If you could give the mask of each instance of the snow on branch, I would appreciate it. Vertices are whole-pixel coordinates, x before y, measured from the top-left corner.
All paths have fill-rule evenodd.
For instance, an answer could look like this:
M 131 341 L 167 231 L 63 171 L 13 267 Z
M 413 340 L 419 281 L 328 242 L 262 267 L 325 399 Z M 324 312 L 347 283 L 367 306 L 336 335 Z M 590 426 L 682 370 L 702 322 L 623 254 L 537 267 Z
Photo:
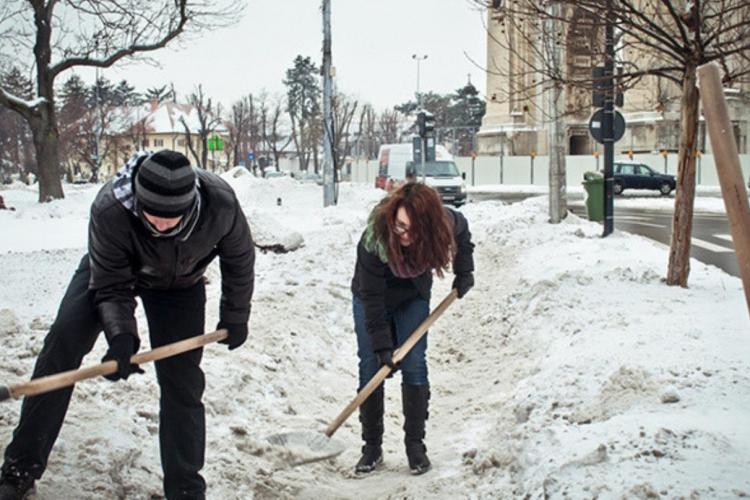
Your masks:
M 25 116 L 33 113 L 35 109 L 47 102 L 46 98 L 38 97 L 35 99 L 30 101 L 22 99 L 8 92 L 4 89 L 0 88 L 0 104 L 5 106 Z

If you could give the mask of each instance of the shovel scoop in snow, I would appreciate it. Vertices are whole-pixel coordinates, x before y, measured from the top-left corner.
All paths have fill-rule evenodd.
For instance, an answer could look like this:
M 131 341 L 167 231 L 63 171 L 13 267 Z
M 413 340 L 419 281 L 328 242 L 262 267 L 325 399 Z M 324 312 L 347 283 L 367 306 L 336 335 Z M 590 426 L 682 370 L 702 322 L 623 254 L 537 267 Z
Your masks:
M 289 459 L 290 464 L 295 466 L 332 458 L 343 452 L 345 448 L 343 444 L 333 439 L 333 435 L 346 420 L 370 395 L 385 379 L 393 369 L 384 365 L 327 428 L 324 433 L 305 431 L 290 432 L 271 435 L 266 438 L 272 445 L 277 445 L 284 448 Z M 400 362 L 424 335 L 431 326 L 453 302 L 457 297 L 457 292 L 454 288 L 445 298 L 394 353 L 392 359 L 396 365 Z
M 266 437 L 267 441 L 274 445 L 281 447 L 286 453 L 286 458 L 291 465 L 295 466 L 328 459 L 335 457 L 344 451 L 345 447 L 341 442 L 321 433 L 300 431 L 276 434 Z

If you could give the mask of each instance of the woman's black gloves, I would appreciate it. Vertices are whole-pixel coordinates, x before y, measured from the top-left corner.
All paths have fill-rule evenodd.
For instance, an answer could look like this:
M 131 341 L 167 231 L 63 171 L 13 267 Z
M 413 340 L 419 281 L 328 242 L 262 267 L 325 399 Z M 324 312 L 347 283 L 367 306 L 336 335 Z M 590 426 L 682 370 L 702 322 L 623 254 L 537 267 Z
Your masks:
M 457 274 L 454 279 L 452 287 L 457 290 L 459 299 L 463 297 L 474 285 L 474 280 L 473 273 L 470 272 L 466 273 Z

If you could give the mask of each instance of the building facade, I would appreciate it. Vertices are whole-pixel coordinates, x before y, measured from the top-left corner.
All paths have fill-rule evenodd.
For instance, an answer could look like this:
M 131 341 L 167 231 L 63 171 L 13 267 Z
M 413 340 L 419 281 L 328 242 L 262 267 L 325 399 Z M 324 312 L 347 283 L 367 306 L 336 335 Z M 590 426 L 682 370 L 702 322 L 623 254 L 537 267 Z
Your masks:
M 111 128 L 103 136 L 99 146 L 103 158 L 100 177 L 109 178 L 122 166 L 133 153 L 140 150 L 158 151 L 164 149 L 169 149 L 180 152 L 190 159 L 192 163 L 196 163 L 188 143 L 191 142 L 193 151 L 200 157 L 202 153 L 202 145 L 199 134 L 201 128 L 196 111 L 191 105 L 172 102 L 157 103 L 153 102 L 139 107 L 118 109 L 113 111 L 117 116 L 112 119 Z M 210 170 L 224 170 L 229 161 L 225 151 L 209 151 L 206 168 Z M 217 135 L 222 138 L 226 146 L 229 138 L 225 125 L 221 125 L 210 135 Z M 186 131 L 186 124 L 190 133 L 189 140 Z
M 487 32 L 487 110 L 477 137 L 479 155 L 546 155 L 549 108 L 548 91 L 543 89 L 542 63 L 539 56 L 545 51 L 543 36 L 530 30 L 539 30 L 534 23 L 510 19 L 503 9 L 488 9 Z M 626 121 L 625 136 L 615 145 L 617 154 L 675 152 L 679 148 L 681 87 L 662 77 L 646 76 L 624 92 L 624 106 L 619 109 Z M 592 67 L 603 65 L 602 55 L 591 57 L 595 47 L 603 49 L 603 39 L 590 28 L 594 21 L 586 18 L 586 13 L 573 7 L 563 14 L 568 21 L 561 24 L 562 69 L 567 80 L 590 78 Z M 566 85 L 563 92 L 563 103 L 565 138 L 565 155 L 589 155 L 601 150 L 601 146 L 592 139 L 588 131 L 589 119 L 594 110 L 591 106 L 590 80 L 587 86 Z M 750 132 L 750 86 L 744 82 L 725 90 L 740 154 L 748 153 L 747 137 Z M 710 153 L 710 144 L 701 118 L 698 141 L 699 150 Z M 638 59 L 648 56 L 627 48 L 623 53 L 625 58 Z

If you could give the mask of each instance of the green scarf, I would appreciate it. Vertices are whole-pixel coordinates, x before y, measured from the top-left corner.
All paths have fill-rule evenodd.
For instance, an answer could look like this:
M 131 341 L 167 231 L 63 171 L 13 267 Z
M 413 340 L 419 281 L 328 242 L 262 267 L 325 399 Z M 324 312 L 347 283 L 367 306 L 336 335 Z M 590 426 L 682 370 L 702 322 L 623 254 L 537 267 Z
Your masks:
M 386 248 L 384 243 L 378 239 L 375 233 L 375 220 L 378 209 L 377 205 L 371 212 L 369 216 L 364 236 L 364 245 L 366 250 L 370 253 L 378 256 L 382 263 L 388 263 L 388 258 Z

